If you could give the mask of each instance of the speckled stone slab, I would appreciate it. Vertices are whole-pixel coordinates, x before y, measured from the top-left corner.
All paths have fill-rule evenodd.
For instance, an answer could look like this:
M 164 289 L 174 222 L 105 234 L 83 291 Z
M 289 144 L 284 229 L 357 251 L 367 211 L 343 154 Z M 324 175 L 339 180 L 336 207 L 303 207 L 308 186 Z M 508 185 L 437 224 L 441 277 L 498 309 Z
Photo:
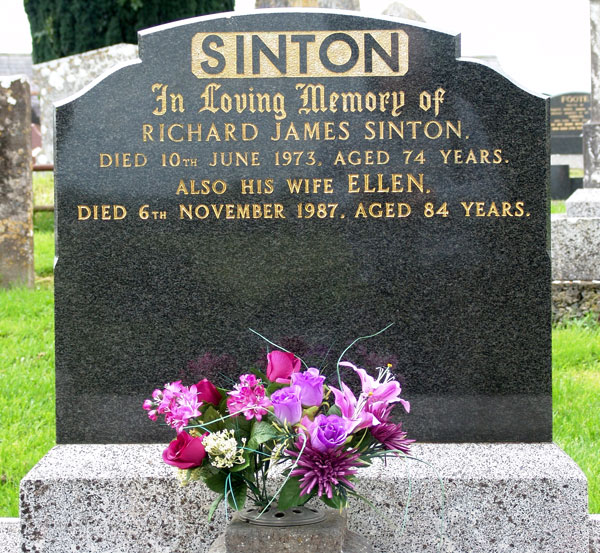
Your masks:
M 20 550 L 21 541 L 20 526 L 20 521 L 16 518 L 0 518 L 0 553 L 18 553 Z
M 552 214 L 551 222 L 552 239 L 551 243 L 552 259 L 552 280 L 577 280 L 590 281 L 600 279 L 600 234 L 600 217 L 570 217 L 565 214 Z M 586 189 L 590 191 L 600 191 L 600 189 Z
M 589 516 L 590 540 L 590 553 L 600 553 L 600 514 L 594 514 Z
M 600 218 L 600 188 L 582 188 L 576 190 L 566 201 L 566 213 L 568 217 L 577 217 Z
M 554 444 L 422 444 L 414 447 L 415 460 L 389 460 L 386 465 L 378 462 L 363 471 L 357 490 L 376 505 L 377 511 L 360 502 L 353 502 L 348 513 L 348 528 L 364 537 L 380 553 L 429 551 L 483 553 L 589 553 L 589 538 L 586 479 L 574 462 Z M 23 480 L 21 486 L 21 516 L 24 553 L 71 553 L 77 546 L 87 553 L 146 553 L 151 550 L 173 553 L 189 552 L 204 553 L 225 529 L 226 519 L 221 509 L 211 524 L 205 520 L 213 496 L 199 482 L 180 489 L 171 471 L 161 460 L 159 445 L 65 445 L 55 447 Z
M 434 442 L 538 442 L 551 440 L 551 313 L 547 210 L 548 158 L 547 99 L 528 93 L 488 66 L 461 58 L 459 37 L 405 21 L 314 9 L 282 9 L 218 15 L 182 21 L 139 32 L 139 59 L 117 69 L 56 108 L 56 169 L 57 260 L 55 270 L 57 442 L 62 443 L 114 443 L 167 441 L 166 428 L 149 421 L 141 406 L 153 389 L 180 378 L 189 384 L 205 377 L 226 386 L 251 367 L 265 368 L 266 343 L 247 329 L 251 328 L 302 357 L 311 366 L 321 366 L 333 379 L 338 355 L 353 341 L 395 323 L 388 331 L 351 349 L 347 359 L 371 369 L 391 363 L 414 410 L 403 419 L 404 428 L 416 439 Z

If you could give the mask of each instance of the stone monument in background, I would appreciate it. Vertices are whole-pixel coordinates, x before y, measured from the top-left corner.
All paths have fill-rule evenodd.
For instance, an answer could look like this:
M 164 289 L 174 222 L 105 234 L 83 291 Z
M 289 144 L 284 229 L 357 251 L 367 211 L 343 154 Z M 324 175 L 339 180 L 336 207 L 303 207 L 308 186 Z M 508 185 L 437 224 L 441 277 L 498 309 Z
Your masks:
M 53 163 L 54 134 L 54 104 L 78 92 L 97 78 L 103 73 L 120 63 L 130 61 L 137 57 L 137 46 L 130 44 L 118 44 L 34 65 L 33 70 L 35 83 L 39 89 L 40 105 L 40 118 L 42 141 L 41 151 L 37 155 L 37 163 Z
M 598 189 L 597 194 L 600 194 L 600 0 L 590 0 L 590 23 L 591 45 L 591 120 L 583 126 L 584 149 L 584 188 Z M 587 195 L 588 199 L 594 197 L 596 193 Z
M 583 143 L 584 173 L 583 188 L 577 189 L 566 201 L 566 214 L 552 215 L 552 273 L 555 302 L 555 308 L 561 311 L 560 316 L 571 313 L 577 315 L 584 311 L 600 313 L 600 0 L 590 0 L 592 90 L 591 95 L 591 120 L 583 126 Z
M 326 8 L 333 9 L 356 10 L 360 10 L 360 0 L 256 0 L 255 4 L 255 8 L 259 9 L 262 8 Z
M 25 78 L 17 77 L 0 77 L 0 287 L 19 285 L 34 286 L 33 232 L 33 199 L 31 161 L 31 109 L 29 84 Z
M 551 155 L 582 155 L 583 148 L 582 141 L 583 126 L 590 118 L 590 94 L 583 92 L 573 92 L 551 96 L 550 113 L 551 149 Z

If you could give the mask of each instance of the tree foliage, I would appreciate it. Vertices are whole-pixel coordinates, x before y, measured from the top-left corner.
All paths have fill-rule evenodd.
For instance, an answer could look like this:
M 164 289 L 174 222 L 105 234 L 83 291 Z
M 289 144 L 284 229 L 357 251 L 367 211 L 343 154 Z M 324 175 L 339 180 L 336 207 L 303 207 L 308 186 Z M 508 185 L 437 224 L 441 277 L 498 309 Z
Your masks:
M 138 30 L 173 21 L 190 17 L 233 10 L 234 0 L 25 0 L 24 4 L 29 19 L 33 42 L 33 54 L 34 64 L 122 42 L 137 44 L 136 34 Z

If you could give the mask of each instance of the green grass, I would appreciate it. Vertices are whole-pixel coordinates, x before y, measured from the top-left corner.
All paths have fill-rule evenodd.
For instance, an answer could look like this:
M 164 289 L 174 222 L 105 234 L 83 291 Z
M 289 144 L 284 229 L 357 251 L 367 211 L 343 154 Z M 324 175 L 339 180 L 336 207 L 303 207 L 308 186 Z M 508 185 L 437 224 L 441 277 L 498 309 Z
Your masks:
M 34 260 L 36 275 L 35 289 L 16 288 L 0 292 L 0 516 L 18 516 L 18 493 L 20 480 L 55 443 L 54 386 L 54 347 L 53 286 L 54 222 L 53 213 L 43 212 L 34 214 Z
M 584 175 L 584 170 L 580 168 L 576 168 L 570 167 L 569 172 L 570 179 L 571 178 L 582 178 Z
M 38 212 L 34 214 L 34 264 L 36 276 L 40 278 L 51 278 L 53 275 L 54 249 L 54 212 Z
M 565 201 L 561 200 L 552 200 L 551 203 L 551 214 L 565 213 L 566 211 L 566 206 Z
M 33 173 L 33 186 L 34 204 L 35 206 L 48 205 L 54 205 L 54 172 L 39 172 L 37 171 Z
M 18 493 L 20 480 L 55 443 L 54 384 L 53 287 L 43 283 L 32 289 L 18 288 L 0 291 L 0 510 L 0 516 L 18 516 Z
M 600 429 L 600 323 L 588 319 L 555 328 L 553 332 L 553 417 L 554 441 L 577 462 L 588 478 L 590 513 L 600 513 Z

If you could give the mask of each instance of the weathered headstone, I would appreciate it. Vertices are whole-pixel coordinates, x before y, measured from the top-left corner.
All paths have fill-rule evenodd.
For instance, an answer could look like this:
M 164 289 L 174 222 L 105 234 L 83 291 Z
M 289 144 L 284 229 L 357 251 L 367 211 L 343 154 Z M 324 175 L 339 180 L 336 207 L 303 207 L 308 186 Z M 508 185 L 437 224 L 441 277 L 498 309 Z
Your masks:
M 17 77 L 1 77 L 0 82 L 0 287 L 19 285 L 33 286 L 34 280 L 33 237 L 33 198 L 31 164 L 31 111 L 29 85 L 25 78 Z
M 552 96 L 550 106 L 551 150 L 552 155 L 559 154 L 563 155 L 576 154 L 581 155 L 583 150 L 582 139 L 583 125 L 590 119 L 590 94 L 582 92 L 574 92 Z
M 383 12 L 383 15 L 391 16 L 415 21 L 426 22 L 421 15 L 411 8 L 400 2 L 394 1 L 387 6 Z
M 57 446 L 24 479 L 21 486 L 23 551 L 62 553 L 76 549 L 89 552 L 206 551 L 222 525 L 205 521 L 211 495 L 204 486 L 179 488 L 160 458 L 161 446 L 66 442 L 134 442 L 160 439 L 139 407 L 152 388 L 179 377 L 235 377 L 258 358 L 264 342 L 246 330 L 249 326 L 316 363 L 326 357 L 329 372 L 342 347 L 395 321 L 387 332 L 354 348 L 348 357 L 369 367 L 392 361 L 415 412 L 405 423 L 412 436 L 446 443 L 415 445 L 414 454 L 427 463 L 411 465 L 398 458 L 366 468 L 357 490 L 379 504 L 387 519 L 360 502 L 351 506 L 348 525 L 383 551 L 433 551 L 443 538 L 448 550 L 487 553 L 491 550 L 588 553 L 586 477 L 551 441 L 549 266 L 547 224 L 548 145 L 546 100 L 528 94 L 485 65 L 461 60 L 456 37 L 405 23 L 331 12 L 283 10 L 199 18 L 140 33 L 140 61 L 120 69 L 57 109 L 57 171 L 58 259 L 56 271 Z M 407 503 L 411 510 L 406 533 L 400 531 Z
M 356 361 L 370 366 L 392 362 L 418 412 L 405 425 L 417 439 L 437 441 L 546 441 L 551 440 L 549 259 L 547 253 L 547 176 L 546 101 L 523 91 L 485 65 L 457 60 L 455 37 L 390 21 L 328 14 L 255 14 L 237 18 L 219 17 L 140 33 L 141 61 L 117 70 L 83 94 L 57 108 L 56 197 L 57 220 L 56 315 L 57 434 L 59 442 L 120 442 L 165 440 L 164 429 L 148 422 L 139 405 L 153 388 L 181 376 L 190 381 L 220 364 L 214 360 L 226 355 L 225 371 L 230 379 L 257 362 L 265 343 L 247 330 L 252 328 L 318 364 L 325 358 L 330 371 L 346 344 L 395 322 L 392 328 L 348 354 Z
M 584 188 L 600 188 L 600 0 L 590 0 L 590 26 L 591 48 L 591 75 L 592 79 L 591 86 L 591 120 L 584 127 Z

